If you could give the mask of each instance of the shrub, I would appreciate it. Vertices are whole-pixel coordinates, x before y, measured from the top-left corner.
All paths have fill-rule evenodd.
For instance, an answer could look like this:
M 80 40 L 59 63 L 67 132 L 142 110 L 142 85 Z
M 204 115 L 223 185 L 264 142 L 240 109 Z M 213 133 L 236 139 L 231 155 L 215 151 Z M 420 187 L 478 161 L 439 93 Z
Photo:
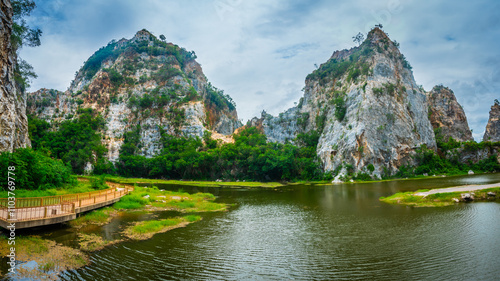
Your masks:
M 8 167 L 11 166 L 15 167 L 14 175 L 16 186 L 23 189 L 34 190 L 38 189 L 45 190 L 51 188 L 60 187 L 65 184 L 74 183 L 74 180 L 71 176 L 72 172 L 70 167 L 66 165 L 65 166 L 61 160 L 56 160 L 49 157 L 40 152 L 34 151 L 28 148 L 21 148 L 12 153 L 4 152 L 0 155 L 0 166 L 1 172 L 0 183 L 3 190 L 6 190 L 8 186 Z

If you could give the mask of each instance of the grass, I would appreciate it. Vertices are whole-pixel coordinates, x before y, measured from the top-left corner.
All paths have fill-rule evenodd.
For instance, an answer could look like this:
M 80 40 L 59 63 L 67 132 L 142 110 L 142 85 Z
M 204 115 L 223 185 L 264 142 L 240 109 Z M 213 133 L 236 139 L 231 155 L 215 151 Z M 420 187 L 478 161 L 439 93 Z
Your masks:
M 439 207 L 448 206 L 456 204 L 454 198 L 461 200 L 461 194 L 466 192 L 455 192 L 441 193 L 431 194 L 425 197 L 415 195 L 415 193 L 428 191 L 428 189 L 424 189 L 416 192 L 400 192 L 388 197 L 380 197 L 380 201 L 391 204 L 396 204 L 419 207 Z M 477 190 L 473 191 L 474 195 L 474 202 L 489 201 L 500 201 L 500 188 L 491 188 L 489 189 Z M 493 192 L 497 194 L 495 197 L 488 196 L 487 193 L 489 192 Z
M 59 188 L 55 188 L 43 190 L 34 190 L 16 189 L 15 193 L 17 198 L 36 197 L 40 197 L 61 195 L 70 194 L 83 193 L 90 192 L 102 189 L 109 188 L 109 187 L 105 185 L 98 189 L 93 188 L 92 186 L 96 186 L 92 182 L 88 181 L 78 181 L 78 183 L 73 185 L 69 184 Z M 0 198 L 8 198 L 8 191 L 0 191 Z
M 149 200 L 145 198 L 142 197 L 146 195 L 141 196 L 137 191 L 137 186 L 134 191 L 132 193 L 125 196 L 120 199 L 120 201 L 116 202 L 113 206 L 113 208 L 118 209 L 128 210 L 141 208 L 150 202 L 149 201 Z
M 126 184 L 143 183 L 160 184 L 183 185 L 189 186 L 210 187 L 253 187 L 270 188 L 274 188 L 283 186 L 285 185 L 277 182 L 225 182 L 203 181 L 191 181 L 169 180 L 152 179 L 134 178 L 126 178 L 120 177 L 110 176 L 105 179 L 113 182 Z
M 89 263 L 88 257 L 79 250 L 57 244 L 55 241 L 43 239 L 38 236 L 17 236 L 15 240 L 16 254 L 16 260 L 21 261 L 36 261 L 37 267 L 30 269 L 17 268 L 17 273 L 10 277 L 14 279 L 19 279 L 32 278 L 29 280 L 37 280 L 46 279 L 55 280 L 57 274 L 63 271 L 75 269 L 85 266 Z M 0 238 L 0 255 L 5 256 L 9 254 L 11 245 L 8 245 L 7 237 L 2 235 Z
M 111 221 L 112 217 L 116 216 L 119 211 L 146 210 L 150 211 L 173 210 L 184 212 L 205 212 L 226 211 L 228 207 L 226 204 L 212 202 L 217 198 L 212 194 L 208 193 L 201 193 L 191 194 L 180 191 L 176 192 L 172 191 L 165 191 L 159 190 L 156 186 L 150 187 L 141 187 L 135 186 L 133 191 L 129 194 L 123 197 L 117 202 L 110 207 L 105 208 L 92 211 L 85 214 L 76 219 L 69 222 L 72 227 L 80 228 L 90 224 L 97 225 L 104 225 Z
M 201 217 L 196 215 L 187 215 L 189 216 L 170 218 L 171 219 L 154 220 L 139 222 L 129 227 L 123 232 L 125 236 L 131 239 L 138 240 L 143 240 L 151 238 L 155 234 L 165 232 L 176 228 L 183 227 L 191 223 L 196 222 L 201 220 Z
M 88 252 L 92 252 L 100 250 L 109 245 L 111 245 L 123 241 L 121 240 L 117 240 L 109 241 L 104 239 L 100 236 L 95 234 L 90 234 L 78 233 L 79 242 L 80 250 Z
M 156 186 L 148 187 L 141 187 L 135 186 L 134 191 L 124 197 L 118 202 L 113 205 L 113 208 L 120 210 L 142 209 L 157 210 L 175 210 L 183 212 L 201 212 L 222 211 L 227 210 L 227 205 L 219 203 L 212 202 L 215 198 L 214 194 L 206 193 L 201 193 L 191 194 L 180 191 L 179 192 L 159 190 Z
M 110 207 L 94 210 L 85 214 L 81 216 L 76 219 L 69 222 L 70 226 L 77 228 L 80 228 L 89 224 L 102 225 L 103 225 L 109 222 L 112 217 L 116 212 L 116 210 Z

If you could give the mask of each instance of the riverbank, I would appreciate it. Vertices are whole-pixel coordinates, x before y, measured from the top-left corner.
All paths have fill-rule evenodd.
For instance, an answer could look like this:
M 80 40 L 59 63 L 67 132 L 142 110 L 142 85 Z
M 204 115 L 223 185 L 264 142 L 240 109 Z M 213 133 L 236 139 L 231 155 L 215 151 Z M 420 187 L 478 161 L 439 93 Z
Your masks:
M 500 183 L 494 183 L 496 184 L 480 185 L 474 185 L 460 186 L 428 190 L 419 190 L 415 192 L 400 192 L 388 197 L 380 197 L 380 201 L 391 204 L 395 204 L 419 207 L 439 207 L 448 206 L 463 202 L 500 202 Z
M 176 211 L 184 213 L 214 212 L 227 211 L 229 205 L 213 202 L 216 198 L 212 193 L 200 193 L 190 194 L 185 192 L 161 190 L 155 186 L 149 187 L 143 187 L 135 186 L 133 191 L 127 195 L 110 207 L 92 211 L 68 223 L 73 227 L 80 228 L 90 224 L 97 225 L 104 225 L 110 222 L 112 218 L 117 216 L 121 213 L 129 211 L 142 211 L 146 212 L 165 211 Z
M 180 180 L 169 180 L 155 179 L 133 178 L 127 178 L 121 177 L 110 176 L 106 177 L 107 182 L 108 181 L 124 184 L 159 184 L 182 185 L 188 186 L 207 187 L 230 187 L 242 188 L 249 187 L 272 188 L 281 187 L 286 185 L 278 182 L 252 182 L 238 181 L 234 182 L 216 181 L 202 181 Z M 91 177 L 82 177 L 85 178 L 93 178 Z
M 71 270 L 79 268 L 89 264 L 90 260 L 88 256 L 78 249 L 58 244 L 51 240 L 39 238 L 41 237 L 35 235 L 31 236 L 22 236 L 16 237 L 15 250 L 16 260 L 24 262 L 16 264 L 16 272 L 8 277 L 16 280 L 28 278 L 30 280 L 57 280 L 57 275 L 61 272 L 67 270 Z M 8 255 L 13 246 L 8 244 L 6 236 L 0 236 L 0 255 L 4 257 Z
M 155 186 L 145 187 L 140 187 L 136 185 L 133 191 L 111 206 L 89 212 L 72 221 L 65 223 L 71 227 L 68 231 L 75 232 L 77 237 L 76 242 L 72 247 L 60 245 L 49 239 L 45 239 L 35 235 L 20 236 L 16 238 L 16 254 L 17 260 L 22 262 L 16 275 L 9 276 L 17 279 L 28 278 L 35 280 L 44 279 L 55 280 L 60 272 L 79 268 L 89 264 L 89 254 L 101 250 L 107 246 L 126 241 L 149 239 L 158 233 L 162 233 L 177 228 L 184 227 L 192 223 L 203 220 L 199 213 L 227 211 L 230 205 L 214 202 L 216 198 L 212 193 L 199 193 L 191 194 L 180 191 L 171 191 L 159 189 Z M 131 215 L 129 214 L 141 214 L 137 221 L 121 226 L 119 238 L 108 240 L 104 238 L 104 234 L 93 234 L 93 229 L 109 224 L 115 217 Z M 6 234 L 0 234 L 0 254 L 5 257 L 10 249 Z M 163 211 L 174 211 L 178 213 L 186 213 L 186 215 L 163 219 L 153 219 Z M 76 185 L 85 190 L 90 188 L 96 178 L 84 178 Z M 120 186 L 114 182 L 107 181 L 102 185 L 106 188 Z M 35 194 L 40 194 L 35 191 L 25 191 L 25 197 Z M 192 215 L 188 213 L 195 213 L 198 215 Z

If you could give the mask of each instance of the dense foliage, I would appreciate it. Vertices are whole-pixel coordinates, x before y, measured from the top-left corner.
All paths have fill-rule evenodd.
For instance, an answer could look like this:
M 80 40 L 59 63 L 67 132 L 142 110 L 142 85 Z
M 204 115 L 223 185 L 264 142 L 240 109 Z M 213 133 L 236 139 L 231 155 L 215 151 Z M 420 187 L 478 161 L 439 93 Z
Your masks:
M 373 52 L 373 50 L 369 42 L 364 43 L 358 48 L 346 59 L 342 59 L 332 58 L 308 75 L 306 79 L 318 79 L 321 85 L 325 85 L 328 81 L 341 78 L 344 74 L 348 73 L 347 81 L 356 81 L 357 78 L 362 75 L 370 75 L 370 69 L 367 60 Z
M 224 92 L 211 85 L 211 83 L 207 83 L 209 84 L 206 87 L 206 101 L 209 105 L 213 105 L 216 108 L 220 110 L 226 109 L 226 108 L 230 110 L 230 111 L 235 110 L 236 106 L 235 102 L 232 99 L 229 95 L 225 95 Z
M 157 156 L 150 159 L 137 155 L 138 147 L 138 129 L 124 134 L 125 140 L 120 153 L 120 159 L 117 165 L 119 174 L 125 176 L 157 178 L 190 179 L 232 179 L 266 181 L 297 180 L 321 180 L 323 176 L 316 157 L 316 148 L 319 137 L 318 133 L 300 134 L 296 140 L 299 146 L 289 144 L 267 143 L 265 135 L 260 133 L 254 126 L 243 130 L 234 136 L 235 142 L 227 144 L 219 144 L 210 138 L 210 133 L 206 132 L 204 139 L 194 138 L 176 137 L 163 133 L 162 137 L 163 151 Z
M 8 186 L 7 182 L 8 178 L 8 167 L 12 166 L 16 168 L 10 176 L 15 179 L 16 187 L 29 190 L 46 189 L 60 186 L 64 184 L 69 183 L 73 180 L 71 176 L 72 172 L 70 167 L 66 165 L 60 160 L 53 159 L 45 155 L 41 152 L 38 152 L 31 149 L 17 149 L 14 153 L 4 152 L 0 154 L 0 184 L 3 190 L 6 190 Z
M 54 131 L 50 130 L 51 126 L 45 121 L 33 116 L 29 116 L 29 132 L 32 142 L 32 148 L 43 151 L 47 154 L 58 159 L 62 159 L 65 163 L 69 163 L 73 171 L 78 174 L 83 174 L 85 166 L 88 162 L 92 163 L 96 172 L 112 172 L 112 164 L 107 161 L 104 156 L 106 149 L 101 143 L 102 136 L 98 131 L 104 128 L 104 119 L 91 109 L 80 109 L 78 112 L 78 117 L 72 120 L 67 120 L 60 123 L 58 130 Z
M 417 149 L 416 159 L 418 164 L 416 167 L 405 166 L 401 166 L 398 173 L 394 176 L 399 177 L 410 177 L 427 174 L 427 175 L 438 174 L 461 174 L 466 173 L 470 170 L 477 172 L 500 172 L 500 165 L 496 156 L 493 153 L 490 157 L 481 160 L 476 163 L 471 162 L 467 163 L 460 162 L 457 154 L 451 150 L 458 149 L 465 152 L 472 152 L 476 153 L 479 150 L 487 148 L 487 149 L 500 148 L 500 143 L 482 142 L 478 143 L 474 141 L 460 142 L 450 138 L 448 142 L 444 142 L 441 138 L 437 137 L 438 153 L 424 146 Z
M 28 26 L 24 17 L 29 16 L 32 11 L 37 6 L 33 0 L 13 0 L 11 4 L 13 9 L 13 19 L 11 37 L 11 41 L 13 49 L 16 53 L 24 46 L 35 47 L 41 44 L 40 39 L 42 32 L 40 29 Z M 30 79 L 38 77 L 33 70 L 33 68 L 29 63 L 22 59 L 17 54 L 17 60 L 14 71 L 14 78 L 21 91 L 24 92 L 29 85 Z
M 92 55 L 85 63 L 82 69 L 87 79 L 91 79 L 99 70 L 103 62 L 110 60 L 114 61 L 121 54 L 125 52 L 140 54 L 145 53 L 151 56 L 173 56 L 182 69 L 186 63 L 197 58 L 193 51 L 190 52 L 176 45 L 163 42 L 151 35 L 148 39 L 138 41 L 130 44 L 120 45 L 114 40 L 110 42 L 107 46 L 101 48 Z M 163 77 L 171 77 L 183 72 L 167 67 L 158 73 L 156 79 Z

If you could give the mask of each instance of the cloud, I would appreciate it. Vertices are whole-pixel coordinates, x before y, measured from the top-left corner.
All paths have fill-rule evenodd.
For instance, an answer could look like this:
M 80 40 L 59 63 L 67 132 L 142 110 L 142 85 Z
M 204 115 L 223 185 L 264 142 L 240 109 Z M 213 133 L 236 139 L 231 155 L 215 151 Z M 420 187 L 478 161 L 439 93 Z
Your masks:
M 32 84 L 32 90 L 44 87 L 62 90 L 67 88 L 75 73 L 89 56 L 113 39 L 130 38 L 140 29 L 146 28 L 156 35 L 164 34 L 169 41 L 196 52 L 207 78 L 217 87 L 222 89 L 235 100 L 240 118 L 246 120 L 256 116 L 264 109 L 275 115 L 289 107 L 300 98 L 306 75 L 314 70 L 314 65 L 324 63 L 334 51 L 354 46 L 351 37 L 359 32 L 367 32 L 374 24 L 382 23 L 392 39 L 401 43 L 401 50 L 412 64 L 416 81 L 428 90 L 440 83 L 451 87 L 465 110 L 477 140 L 486 125 L 489 108 L 500 91 L 498 69 L 500 42 L 500 2 L 492 0 L 466 1 L 439 1 L 395 0 L 379 1 L 357 0 L 340 2 L 323 0 L 317 1 L 295 0 L 263 1 L 223 0 L 202 1 L 128 0 L 76 0 L 70 1 L 46 0 L 37 2 L 38 7 L 30 17 L 29 25 L 40 27 L 44 33 L 41 47 L 22 49 L 21 56 L 33 65 L 39 76 Z

